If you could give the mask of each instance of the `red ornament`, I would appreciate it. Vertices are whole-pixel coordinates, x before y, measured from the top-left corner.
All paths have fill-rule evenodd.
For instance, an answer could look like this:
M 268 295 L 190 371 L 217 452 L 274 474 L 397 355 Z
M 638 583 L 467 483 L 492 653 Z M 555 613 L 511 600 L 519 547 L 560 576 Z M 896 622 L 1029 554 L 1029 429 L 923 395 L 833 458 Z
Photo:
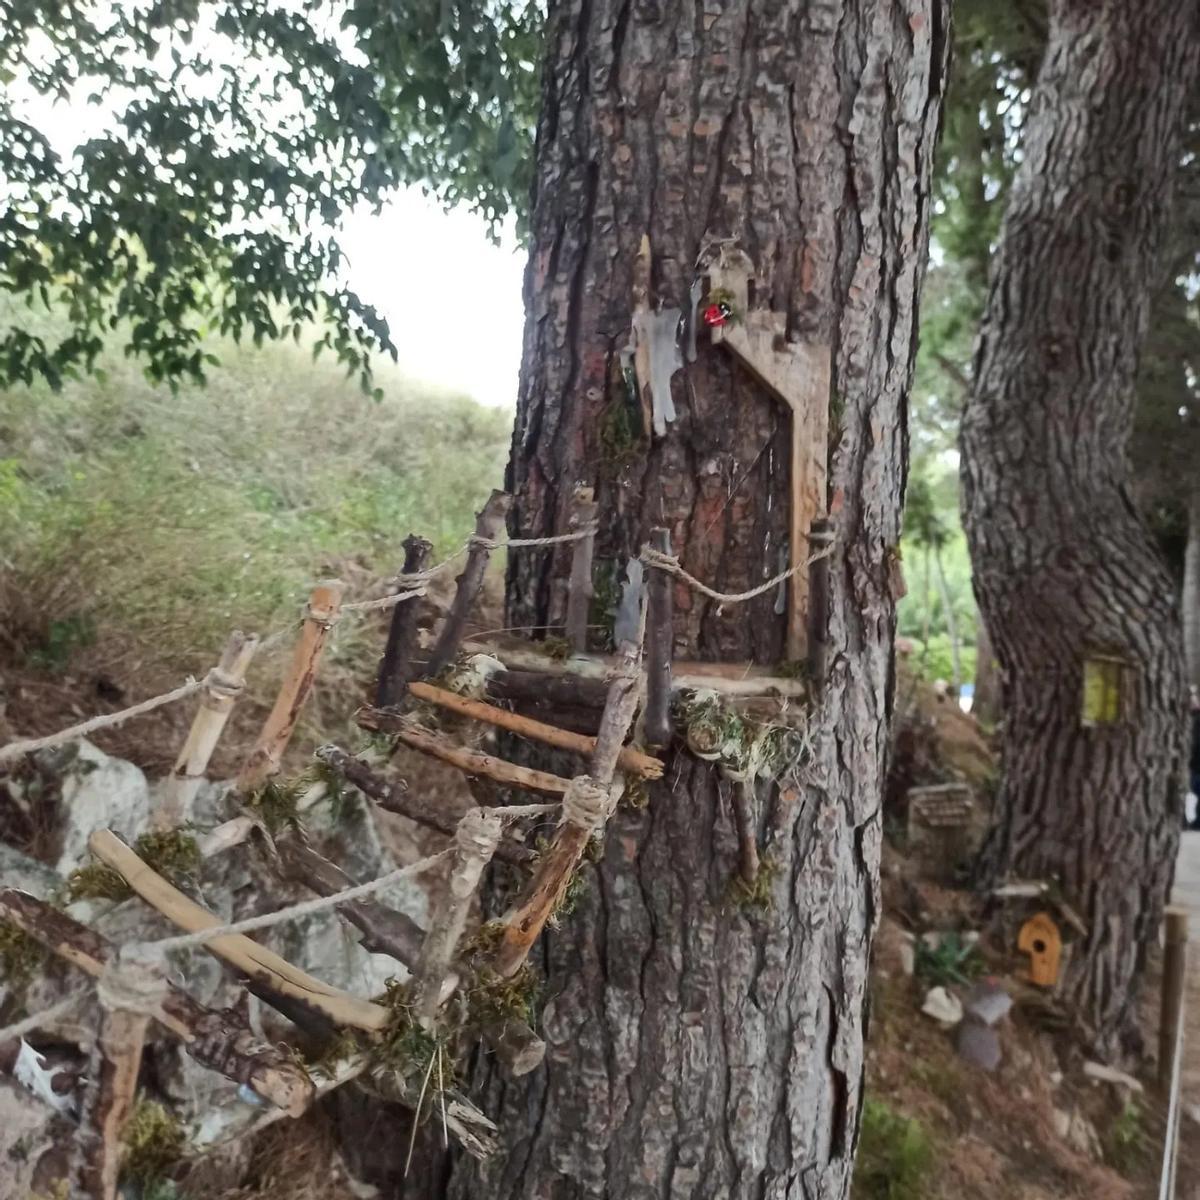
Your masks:
M 726 302 L 722 301 L 707 306 L 703 313 L 703 319 L 706 326 L 712 327 L 721 326 L 727 323 L 732 315 L 732 309 Z

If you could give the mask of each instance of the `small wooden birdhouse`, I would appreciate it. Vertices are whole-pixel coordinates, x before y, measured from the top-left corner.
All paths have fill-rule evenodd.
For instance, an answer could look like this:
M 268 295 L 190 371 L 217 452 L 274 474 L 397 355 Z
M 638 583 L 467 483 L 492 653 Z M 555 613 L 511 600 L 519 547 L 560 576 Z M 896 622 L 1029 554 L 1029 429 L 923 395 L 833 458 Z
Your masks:
M 1022 925 L 1018 937 L 1018 949 L 1030 957 L 1029 979 L 1034 985 L 1050 988 L 1056 984 L 1059 976 L 1062 951 L 1061 936 L 1057 925 L 1047 912 L 1038 912 Z

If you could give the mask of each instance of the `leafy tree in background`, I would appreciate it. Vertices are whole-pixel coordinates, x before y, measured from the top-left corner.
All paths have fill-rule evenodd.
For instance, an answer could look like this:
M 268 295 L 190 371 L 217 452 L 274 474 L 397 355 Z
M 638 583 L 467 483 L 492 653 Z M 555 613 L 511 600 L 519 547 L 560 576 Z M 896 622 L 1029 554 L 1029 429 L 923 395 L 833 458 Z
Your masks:
M 343 286 L 335 227 L 352 208 L 375 205 L 403 183 L 431 187 L 447 204 L 469 203 L 495 223 L 525 208 L 531 177 L 541 17 L 533 0 L 484 5 L 433 0 L 299 0 L 160 0 L 145 4 L 0 0 L 0 291 L 67 311 L 71 325 L 52 341 L 14 322 L 0 334 L 0 386 L 44 377 L 57 386 L 68 373 L 92 367 L 103 343 L 120 339 L 158 381 L 204 376 L 207 331 L 258 341 L 299 335 L 313 321 L 324 328 L 317 348 L 330 350 L 367 384 L 372 351 L 395 352 L 387 324 L 373 308 Z M 97 106 L 112 119 L 68 155 L 57 154 L 44 122 L 49 103 Z

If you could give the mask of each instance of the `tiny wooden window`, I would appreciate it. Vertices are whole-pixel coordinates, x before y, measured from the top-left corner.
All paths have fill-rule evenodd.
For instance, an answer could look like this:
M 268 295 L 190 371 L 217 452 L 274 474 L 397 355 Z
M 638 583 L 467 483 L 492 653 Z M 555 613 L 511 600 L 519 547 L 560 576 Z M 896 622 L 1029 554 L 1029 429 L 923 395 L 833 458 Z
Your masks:
M 1086 727 L 1098 727 L 1118 724 L 1128 716 L 1129 693 L 1133 667 L 1128 661 L 1117 656 L 1092 653 L 1084 659 L 1083 684 L 1082 725 Z

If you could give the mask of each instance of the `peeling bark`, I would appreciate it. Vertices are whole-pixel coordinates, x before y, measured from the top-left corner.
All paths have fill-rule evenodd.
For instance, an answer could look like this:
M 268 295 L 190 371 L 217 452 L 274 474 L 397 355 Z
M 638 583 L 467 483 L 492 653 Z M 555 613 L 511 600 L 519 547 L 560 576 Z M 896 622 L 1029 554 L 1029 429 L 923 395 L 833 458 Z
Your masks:
M 724 349 L 700 339 L 695 360 L 671 380 L 676 419 L 650 444 L 614 445 L 610 415 L 625 400 L 620 355 L 629 341 L 635 262 L 643 233 L 653 248 L 651 306 L 690 308 L 697 256 L 712 239 L 735 238 L 756 266 L 754 303 L 787 314 L 788 337 L 830 352 L 837 407 L 827 500 L 837 537 L 829 572 L 828 672 L 822 704 L 813 714 L 814 756 L 799 780 L 760 792 L 758 836 L 775 868 L 769 911 L 744 911 L 728 901 L 739 852 L 736 826 L 714 766 L 676 752 L 644 808 L 619 808 L 576 910 L 542 940 L 532 959 L 545 973 L 546 1065 L 517 1082 L 480 1059 L 473 1091 L 501 1126 L 501 1152 L 482 1169 L 457 1159 L 446 1183 L 430 1180 L 425 1195 L 503 1199 L 846 1197 L 861 1103 L 867 952 L 877 913 L 881 782 L 889 707 L 894 605 L 888 562 L 897 543 L 906 454 L 904 420 L 927 231 L 929 170 L 944 71 L 946 10 L 942 0 L 738 0 L 702 6 L 610 0 L 560 0 L 549 11 L 521 388 L 509 475 L 513 536 L 544 536 L 567 529 L 575 487 L 594 486 L 598 512 L 596 579 L 634 555 L 654 525 L 666 528 L 685 568 L 723 590 L 746 590 L 775 574 L 789 534 L 790 413 Z M 674 583 L 674 645 L 681 658 L 776 665 L 785 657 L 785 622 L 771 593 L 739 607 L 722 606 Z M 509 558 L 508 624 L 562 625 L 571 551 L 565 546 Z
M 1056 0 L 991 283 L 962 431 L 963 497 L 977 596 L 999 662 L 1003 686 L 1002 782 L 985 859 L 987 874 L 1056 879 L 1091 931 L 1072 956 L 1063 987 L 1097 1053 L 1115 1054 L 1135 1020 L 1140 969 L 1166 899 L 1180 823 L 1184 719 L 1182 645 L 1172 583 L 1129 496 L 1127 447 L 1132 421 L 1134 376 L 1171 195 L 1184 106 L 1196 74 L 1199 9 L 1169 0 Z M 1123 714 L 1116 722 L 1086 727 L 1082 722 L 1084 660 L 1100 651 L 1127 661 Z

